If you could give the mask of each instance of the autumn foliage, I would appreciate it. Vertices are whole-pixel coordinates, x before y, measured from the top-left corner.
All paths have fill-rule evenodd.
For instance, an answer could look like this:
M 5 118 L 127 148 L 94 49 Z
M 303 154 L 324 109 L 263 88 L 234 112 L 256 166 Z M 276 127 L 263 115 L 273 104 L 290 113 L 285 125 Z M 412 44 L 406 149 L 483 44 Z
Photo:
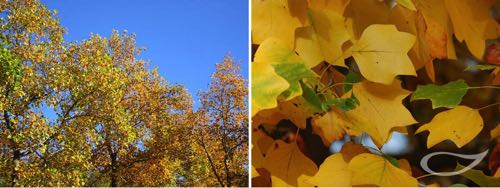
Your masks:
M 498 132 L 500 96 L 498 57 L 498 42 L 500 27 L 495 18 L 498 12 L 498 1 L 490 0 L 317 0 L 306 1 L 296 0 L 252 0 L 252 83 L 251 87 L 252 143 L 252 185 L 259 186 L 420 186 L 436 185 L 445 186 L 466 184 L 472 186 L 500 186 L 498 165 L 487 164 L 498 164 Z M 425 171 L 419 162 L 425 155 L 439 150 L 462 154 L 476 154 L 489 150 L 486 156 L 476 168 L 454 176 L 441 176 Z M 462 169 L 471 162 L 448 156 L 429 164 L 430 168 L 437 172 Z M 396 152 L 387 152 L 394 144 L 403 146 Z M 390 141 L 401 135 L 406 138 L 406 142 Z
M 228 55 L 222 63 L 218 64 L 208 91 L 201 93 L 201 107 L 194 109 L 191 97 L 184 86 L 167 82 L 155 69 L 150 69 L 148 63 L 136 57 L 144 50 L 137 47 L 134 35 L 114 31 L 109 38 L 93 35 L 83 41 L 64 41 L 65 29 L 60 25 L 55 13 L 36 0 L 0 1 L 0 34 L 0 186 L 202 186 L 247 185 L 246 155 L 247 151 L 246 84 L 239 71 L 239 65 Z M 54 117 L 47 117 L 47 111 L 53 111 Z

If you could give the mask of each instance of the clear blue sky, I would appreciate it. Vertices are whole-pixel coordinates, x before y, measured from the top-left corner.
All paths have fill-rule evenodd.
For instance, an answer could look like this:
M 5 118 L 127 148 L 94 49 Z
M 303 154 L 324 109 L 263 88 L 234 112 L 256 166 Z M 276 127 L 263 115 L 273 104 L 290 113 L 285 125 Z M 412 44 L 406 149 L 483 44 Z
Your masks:
M 186 86 L 198 105 L 196 94 L 199 90 L 205 90 L 210 80 L 210 75 L 215 71 L 215 63 L 221 62 L 225 54 L 230 52 L 236 60 L 240 60 L 243 75 L 248 78 L 248 0 L 186 0 L 176 1 L 154 0 L 41 0 L 50 9 L 57 9 L 61 24 L 69 30 L 65 37 L 66 41 L 88 39 L 91 33 L 109 37 L 113 29 L 120 31 L 126 30 L 130 33 L 135 33 L 138 46 L 147 48 L 140 58 L 151 61 L 151 67 L 158 66 L 160 74 L 170 82 L 182 84 Z

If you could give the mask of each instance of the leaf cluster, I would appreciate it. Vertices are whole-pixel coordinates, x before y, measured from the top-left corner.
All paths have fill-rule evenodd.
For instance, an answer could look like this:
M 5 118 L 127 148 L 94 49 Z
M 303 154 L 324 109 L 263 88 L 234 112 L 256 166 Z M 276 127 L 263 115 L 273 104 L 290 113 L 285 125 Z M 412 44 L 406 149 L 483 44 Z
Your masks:
M 396 131 L 418 139 L 420 132 L 429 131 L 426 142 L 429 149 L 446 140 L 451 140 L 459 149 L 473 141 L 486 125 L 479 110 L 495 108 L 499 103 L 492 102 L 482 108 L 476 109 L 462 103 L 464 97 L 469 90 L 485 90 L 495 98 L 498 89 L 498 68 L 493 60 L 495 45 L 492 41 L 498 39 L 500 27 L 489 11 L 495 2 L 490 0 L 473 1 L 429 0 L 405 0 L 387 1 L 365 0 L 320 1 L 271 0 L 253 0 L 252 5 L 252 42 L 254 52 L 252 66 L 252 158 L 259 162 L 253 163 L 253 180 L 257 185 L 290 186 L 415 186 L 425 183 L 411 171 L 421 170 L 416 162 L 405 166 L 395 163 L 396 159 L 380 152 Z M 441 75 L 436 72 L 435 64 L 445 61 L 463 61 L 463 56 L 473 59 L 474 65 L 462 71 L 480 70 L 489 75 L 489 79 L 478 86 L 471 87 L 466 83 L 475 83 L 468 77 L 458 78 L 441 85 Z M 370 152 L 360 153 L 346 160 L 321 148 L 344 142 L 343 138 L 360 138 L 366 134 L 374 144 L 359 147 L 370 147 Z M 426 99 L 431 99 L 434 117 L 427 120 L 418 109 L 411 109 L 411 105 Z M 292 125 L 284 131 L 280 125 L 285 120 L 289 120 Z M 271 132 L 281 132 L 286 136 L 276 137 Z M 323 145 L 314 144 L 319 137 Z M 486 50 L 487 43 L 493 50 Z M 278 158 L 284 162 L 275 163 Z M 494 168 L 491 174 L 498 171 Z

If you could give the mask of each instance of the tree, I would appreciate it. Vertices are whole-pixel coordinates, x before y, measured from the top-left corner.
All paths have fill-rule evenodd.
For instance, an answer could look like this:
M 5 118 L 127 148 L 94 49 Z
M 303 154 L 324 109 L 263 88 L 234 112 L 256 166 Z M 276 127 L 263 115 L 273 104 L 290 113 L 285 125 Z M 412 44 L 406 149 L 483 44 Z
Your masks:
M 199 93 L 201 105 L 197 112 L 198 118 L 198 124 L 194 134 L 198 142 L 204 151 L 204 154 L 209 162 L 212 173 L 217 180 L 218 186 L 245 186 L 247 183 L 247 170 L 246 166 L 247 162 L 247 130 L 248 124 L 246 103 L 248 90 L 247 89 L 245 80 L 239 72 L 239 65 L 233 59 L 231 55 L 226 55 L 222 63 L 216 64 L 216 72 L 212 75 L 212 79 L 208 91 Z M 211 186 L 217 185 L 213 183 Z
M 87 148 L 86 154 L 91 164 L 89 170 L 90 180 L 85 183 L 93 186 L 106 185 L 112 186 L 129 185 L 143 186 L 148 185 L 160 186 L 174 183 L 176 178 L 170 171 L 176 166 L 171 164 L 175 159 L 175 155 L 168 152 L 176 145 L 177 140 L 173 139 L 177 129 L 185 125 L 185 114 L 191 110 L 191 98 L 183 86 L 167 84 L 155 70 L 151 71 L 147 70 L 145 62 L 135 58 L 140 51 L 135 45 L 134 37 L 126 34 L 120 35 L 115 31 L 109 40 L 98 36 L 93 36 L 88 40 L 69 46 L 67 54 L 63 55 L 62 66 L 66 71 L 61 76 L 64 85 L 56 86 L 57 90 L 61 91 L 60 116 L 61 121 L 68 119 L 66 114 L 72 115 L 70 125 L 71 129 L 65 130 L 63 139 L 67 142 L 68 137 L 77 136 L 78 144 L 71 151 L 83 146 Z M 153 177 L 149 174 L 160 174 Z M 68 163 L 75 164 L 74 160 Z
M 0 124 L 0 144 L 2 148 L 0 158 L 1 184 L 12 186 L 25 184 L 24 178 L 37 174 L 41 160 L 37 153 L 40 145 L 54 129 L 37 108 L 41 107 L 44 101 L 48 101 L 54 91 L 46 86 L 52 82 L 51 64 L 57 60 L 56 54 L 62 50 L 62 46 L 64 29 L 59 25 L 59 21 L 53 17 L 55 13 L 46 9 L 45 6 L 34 0 L 25 1 L 0 1 L 0 8 L 2 15 L 0 22 L 0 28 L 2 47 L 1 69 L 3 81 L 0 85 Z
M 155 69 L 150 69 L 147 62 L 137 58 L 143 50 L 136 46 L 134 35 L 114 31 L 109 38 L 93 35 L 87 40 L 64 42 L 62 36 L 65 31 L 60 25 L 55 13 L 46 9 L 44 5 L 35 0 L 1 1 L 0 39 L 0 186 L 183 186 L 203 185 L 211 179 L 208 162 L 202 156 L 204 150 L 216 155 L 217 148 L 202 148 L 191 134 L 194 126 L 190 118 L 195 117 L 191 97 L 184 86 L 167 82 Z M 228 170 L 232 173 L 229 177 L 232 184 L 240 183 L 238 174 L 243 174 L 245 161 L 232 160 L 231 156 L 244 159 L 245 149 L 243 142 L 237 146 L 229 145 L 232 149 L 225 162 Z M 245 123 L 240 114 L 233 112 L 247 106 L 239 99 L 231 98 L 231 118 L 239 118 L 234 120 L 224 119 L 235 124 L 227 125 L 235 129 L 235 135 L 242 134 Z M 226 140 L 234 140 L 230 129 L 226 129 Z M 240 97 L 245 97 L 239 89 L 234 91 Z M 210 118 L 211 114 L 204 114 L 206 118 Z
M 498 137 L 499 90 L 499 86 L 498 47 L 499 30 L 498 17 L 498 1 L 490 0 L 385 0 L 306 1 L 290 0 L 252 0 L 252 104 L 252 185 L 261 186 L 426 186 L 436 183 L 441 186 L 450 186 L 456 183 L 471 186 L 499 186 L 498 153 L 498 142 L 488 139 L 489 134 L 493 139 Z M 480 165 L 481 171 L 473 170 L 460 174 L 468 180 L 431 173 L 419 162 L 426 154 L 445 150 L 461 154 L 468 153 L 483 153 L 487 148 L 491 157 Z M 455 163 L 455 158 L 446 155 L 445 160 L 430 164 L 433 170 L 445 171 L 450 168 L 461 170 L 463 166 Z M 397 135 L 407 135 L 408 144 L 399 143 L 403 148 L 391 153 L 386 150 Z M 409 147 L 414 151 L 403 151 Z

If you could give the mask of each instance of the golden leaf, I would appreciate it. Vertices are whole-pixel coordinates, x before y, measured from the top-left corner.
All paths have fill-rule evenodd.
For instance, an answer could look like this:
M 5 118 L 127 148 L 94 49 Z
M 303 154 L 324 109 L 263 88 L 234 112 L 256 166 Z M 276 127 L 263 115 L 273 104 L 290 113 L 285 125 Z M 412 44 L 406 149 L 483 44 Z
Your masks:
M 483 127 L 483 120 L 478 110 L 470 108 L 466 106 L 458 106 L 452 109 L 442 112 L 436 115 L 430 122 L 419 127 L 415 133 L 416 134 L 420 133 L 424 131 L 430 131 L 429 135 L 427 139 L 427 148 L 431 148 L 433 146 L 445 140 L 450 140 L 454 142 L 459 148 L 470 142 L 473 138 L 479 134 Z
M 364 153 L 354 157 L 348 165 L 348 169 L 352 171 L 353 174 L 352 179 L 352 185 L 360 185 L 364 186 L 375 185 L 383 187 L 390 187 L 394 186 L 403 187 L 417 187 L 418 183 L 416 179 L 411 176 L 405 171 L 394 166 L 388 161 L 382 157 L 377 155 Z

